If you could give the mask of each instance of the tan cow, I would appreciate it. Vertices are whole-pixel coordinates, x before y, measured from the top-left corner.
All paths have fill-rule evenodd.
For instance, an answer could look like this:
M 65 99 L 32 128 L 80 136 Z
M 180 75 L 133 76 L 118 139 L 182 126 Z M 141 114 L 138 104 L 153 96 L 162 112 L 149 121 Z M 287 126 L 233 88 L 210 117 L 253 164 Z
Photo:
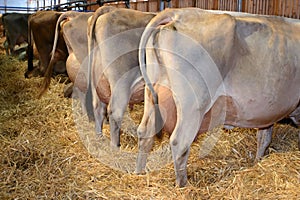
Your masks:
M 145 97 L 145 107 L 143 119 L 138 129 L 139 141 L 139 154 L 137 162 L 137 172 L 143 171 L 145 167 L 147 154 L 151 148 L 154 134 L 159 131 L 153 124 L 155 120 L 150 114 L 154 110 L 156 116 L 165 115 L 161 110 L 157 109 L 160 93 L 154 89 L 153 85 L 169 88 L 172 93 L 177 115 L 177 120 L 173 131 L 170 140 L 176 176 L 176 183 L 181 187 L 187 184 L 187 173 L 186 168 L 190 147 L 200 129 L 204 128 L 208 130 L 216 126 L 223 124 L 241 127 L 258 128 L 264 131 L 268 135 L 272 131 L 271 126 L 276 122 L 291 114 L 299 106 L 300 92 L 299 88 L 300 80 L 300 41 L 300 23 L 293 22 L 279 17 L 253 16 L 231 16 L 227 14 L 216 14 L 193 8 L 185 9 L 171 9 L 162 12 L 152 19 L 145 30 L 141 39 L 139 56 L 141 72 L 146 82 Z
M 44 83 L 42 89 L 41 94 L 43 94 L 49 86 L 50 83 L 54 65 L 55 65 L 55 52 L 58 45 L 58 41 L 61 31 L 68 50 L 68 56 L 66 62 L 66 68 L 68 76 L 73 83 L 74 83 L 77 77 L 77 86 L 81 91 L 85 93 L 87 89 L 86 75 L 84 74 L 84 70 L 81 71 L 79 77 L 78 74 L 81 66 L 87 66 L 88 50 L 87 30 L 88 24 L 88 18 L 93 15 L 93 12 L 85 13 L 72 11 L 68 11 L 60 15 L 57 21 L 55 31 L 54 41 L 50 61 L 45 73 Z M 83 80 L 78 80 L 81 78 Z
M 108 104 L 107 112 L 109 117 L 111 141 L 112 146 L 120 146 L 120 129 L 123 115 L 126 110 L 128 103 L 137 103 L 143 101 L 144 82 L 143 82 L 138 64 L 138 49 L 140 38 L 147 24 L 155 15 L 150 13 L 146 13 L 128 9 L 117 9 L 111 7 L 111 11 L 99 17 L 99 13 L 103 7 L 96 11 L 91 20 L 89 28 L 89 66 L 88 68 L 89 80 L 87 96 L 86 100 L 88 113 L 94 113 L 97 132 L 101 134 L 105 108 Z
M 53 52 L 55 52 L 57 47 L 57 43 L 60 31 L 62 31 L 64 40 L 65 40 L 68 49 L 69 55 L 66 62 L 66 66 L 68 75 L 70 79 L 75 86 L 82 93 L 87 93 L 87 82 L 88 74 L 87 76 L 88 56 L 88 35 L 87 37 L 88 18 L 92 15 L 97 14 L 97 17 L 101 16 L 101 15 L 111 11 L 115 7 L 102 6 L 104 7 L 99 8 L 96 13 L 92 12 L 88 13 L 83 13 L 72 11 L 67 12 L 61 15 L 57 21 L 55 32 L 55 36 L 54 41 L 52 52 L 52 56 L 46 71 L 43 85 L 42 90 L 40 94 L 41 95 L 46 91 L 50 84 L 51 78 L 52 73 L 55 62 L 55 58 Z M 83 95 L 79 95 L 82 106 L 85 111 L 85 98 L 81 98 Z M 103 117 L 106 112 L 106 107 L 102 107 L 103 113 Z

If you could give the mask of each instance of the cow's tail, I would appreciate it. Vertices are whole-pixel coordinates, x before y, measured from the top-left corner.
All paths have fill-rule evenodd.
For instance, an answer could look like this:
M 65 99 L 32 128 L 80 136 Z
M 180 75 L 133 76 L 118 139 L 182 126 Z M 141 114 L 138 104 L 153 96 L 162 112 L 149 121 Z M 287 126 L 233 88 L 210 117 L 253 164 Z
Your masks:
M 55 34 L 52 51 L 51 54 L 51 58 L 49 63 L 47 67 L 45 72 L 43 81 L 41 89 L 39 96 L 40 97 L 46 92 L 50 85 L 54 66 L 56 61 L 55 58 L 55 54 L 59 36 L 60 27 L 60 23 L 63 21 L 68 19 L 69 20 L 74 17 L 76 17 L 76 13 L 75 11 L 72 11 L 68 12 L 61 14 L 57 21 L 55 30 Z
M 27 71 L 25 73 L 25 78 L 29 78 L 29 74 L 32 70 L 33 72 L 33 48 L 32 33 L 30 24 L 31 22 L 31 16 L 29 16 L 28 21 L 28 40 L 27 55 L 28 59 L 26 60 L 28 61 L 27 66 Z
M 94 39 L 94 31 L 96 22 L 98 18 L 99 17 L 104 14 L 110 12 L 117 8 L 110 6 L 103 6 L 96 10 L 91 19 L 88 26 L 88 56 L 89 54 L 88 63 L 88 69 L 87 74 L 88 72 L 87 85 L 87 89 L 85 101 L 86 109 L 89 120 L 94 120 L 94 114 L 93 97 L 96 90 L 96 88 L 94 85 L 92 78 L 92 65 L 93 59 Z
M 174 15 L 171 11 L 171 9 L 163 13 L 159 14 L 150 21 L 144 31 L 141 38 L 139 48 L 139 60 L 140 70 L 145 82 L 146 86 L 150 91 L 151 92 L 155 108 L 154 107 L 155 117 L 155 131 L 156 135 L 160 138 L 162 137 L 162 133 L 163 121 L 161 113 L 159 108 L 158 101 L 158 96 L 154 89 L 153 84 L 150 80 L 147 74 L 146 65 L 146 45 L 152 34 L 156 32 L 158 28 L 162 25 L 164 25 L 172 21 Z

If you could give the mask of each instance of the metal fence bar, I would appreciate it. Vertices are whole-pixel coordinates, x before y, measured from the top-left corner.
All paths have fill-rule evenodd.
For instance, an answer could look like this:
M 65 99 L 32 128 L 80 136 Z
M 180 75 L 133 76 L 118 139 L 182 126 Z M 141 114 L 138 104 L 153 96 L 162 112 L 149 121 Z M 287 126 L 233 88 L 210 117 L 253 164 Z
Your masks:
M 36 8 L 28 7 L 24 7 L 8 6 L 0 6 L 0 11 L 4 11 L 4 13 L 11 12 L 27 12 L 27 13 L 31 12 L 35 12 L 36 10 Z
M 97 1 L 87 3 L 87 0 L 77 0 L 75 1 L 60 4 L 56 4 L 52 5 L 52 0 L 50 6 L 46 6 L 28 7 L 24 7 L 4 6 L 0 6 L 0 11 L 4 11 L 4 13 L 9 12 L 23 12 L 21 11 L 28 12 L 35 12 L 38 10 L 50 10 L 65 11 L 74 9 L 79 8 L 83 8 L 83 12 L 87 10 L 87 7 L 97 5 L 101 6 L 107 3 L 121 2 L 125 2 L 126 7 L 129 8 L 130 6 L 129 2 L 131 1 L 129 0 L 95 0 Z M 169 6 L 171 2 L 168 0 L 167 0 L 168 4 Z
M 242 0 L 236 0 L 238 1 L 237 4 L 238 2 L 238 7 L 237 11 L 240 12 L 242 11 Z

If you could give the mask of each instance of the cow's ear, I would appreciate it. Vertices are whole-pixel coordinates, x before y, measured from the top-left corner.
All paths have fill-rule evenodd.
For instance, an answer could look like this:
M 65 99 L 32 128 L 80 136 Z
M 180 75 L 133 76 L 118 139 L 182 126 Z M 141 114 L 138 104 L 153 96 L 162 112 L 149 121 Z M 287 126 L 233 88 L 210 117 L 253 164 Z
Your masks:
M 246 19 L 248 18 L 244 18 L 238 19 L 237 17 L 236 22 L 236 32 L 240 37 L 241 38 L 245 38 L 249 36 L 250 35 L 254 34 L 254 33 L 263 29 L 266 28 L 267 25 L 262 22 L 258 21 L 260 20 L 252 21 Z

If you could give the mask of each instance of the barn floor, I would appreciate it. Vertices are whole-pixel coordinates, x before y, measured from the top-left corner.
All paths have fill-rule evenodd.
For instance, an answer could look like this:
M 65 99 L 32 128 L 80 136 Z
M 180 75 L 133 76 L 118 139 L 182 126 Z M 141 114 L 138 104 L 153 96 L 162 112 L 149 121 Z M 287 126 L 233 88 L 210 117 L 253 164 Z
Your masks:
M 300 199 L 300 153 L 297 149 L 297 129 L 287 125 L 276 125 L 269 154 L 260 163 L 254 163 L 256 148 L 255 130 L 237 128 L 226 132 L 220 128 L 214 130 L 210 133 L 201 135 L 197 141 L 193 144 L 188 166 L 188 175 L 189 185 L 185 188 L 181 189 L 174 186 L 175 178 L 172 162 L 158 170 L 150 172 L 145 175 L 137 175 L 110 168 L 100 162 L 98 158 L 90 155 L 82 142 L 74 116 L 72 99 L 64 98 L 62 92 L 64 85 L 58 78 L 52 80 L 50 90 L 41 99 L 37 98 L 42 78 L 25 79 L 23 74 L 26 68 L 26 63 L 7 56 L 2 52 L 0 56 L 0 199 Z M 122 148 L 128 151 L 136 151 L 136 138 L 122 134 Z M 202 156 L 200 149 L 205 139 L 217 137 L 216 144 L 206 155 Z M 136 121 L 140 120 L 143 105 L 134 106 L 132 117 Z M 129 145 L 124 147 L 125 142 Z

